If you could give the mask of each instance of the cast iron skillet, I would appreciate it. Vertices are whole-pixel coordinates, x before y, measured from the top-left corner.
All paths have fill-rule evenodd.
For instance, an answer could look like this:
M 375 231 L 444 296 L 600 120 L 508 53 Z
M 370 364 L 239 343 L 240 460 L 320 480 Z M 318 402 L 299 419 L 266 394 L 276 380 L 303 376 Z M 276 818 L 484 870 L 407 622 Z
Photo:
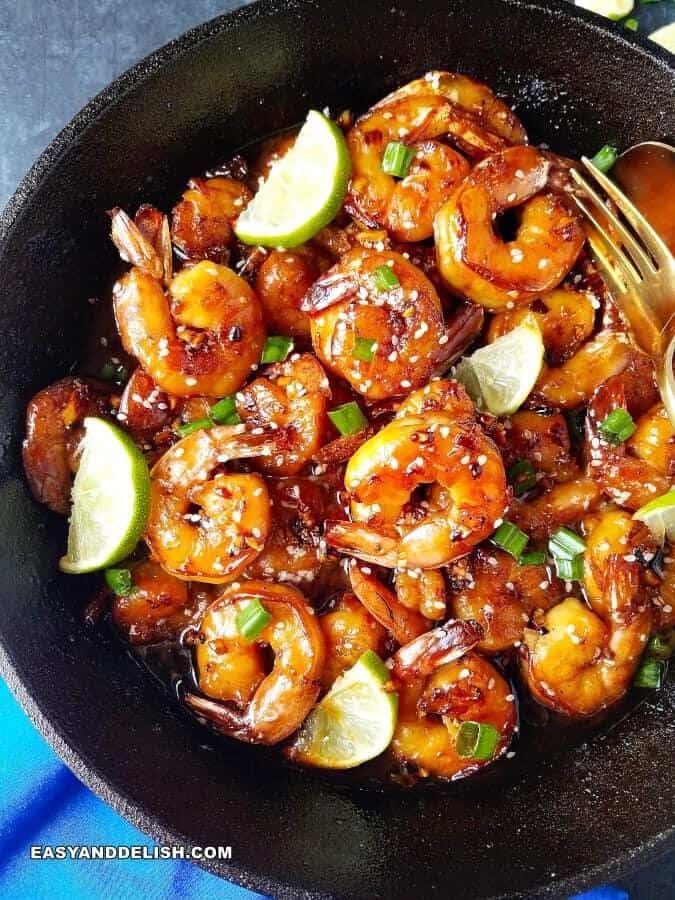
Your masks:
M 25 403 L 33 391 L 72 370 L 91 321 L 90 296 L 107 297 L 118 263 L 108 239 L 107 209 L 118 203 L 131 210 L 143 199 L 167 207 L 188 178 L 247 142 L 301 119 L 309 106 L 357 109 L 431 67 L 456 69 L 477 76 L 513 100 L 533 137 L 574 156 L 615 138 L 622 147 L 643 138 L 672 137 L 675 130 L 675 69 L 664 52 L 557 2 L 517 0 L 340 0 L 268 0 L 197 28 L 145 60 L 92 101 L 54 141 L 21 185 L 0 222 L 2 356 L 0 360 L 0 628 L 3 673 L 35 723 L 81 779 L 120 812 L 159 841 L 204 845 L 232 844 L 233 861 L 208 867 L 246 886 L 279 897 L 481 897 L 560 896 L 645 863 L 674 845 L 673 820 L 672 687 L 622 721 L 607 736 L 535 764 L 505 764 L 499 777 L 437 788 L 361 790 L 307 771 L 292 771 L 270 752 L 222 741 L 185 715 L 106 631 L 89 630 L 80 620 L 90 581 L 58 576 L 56 562 L 64 540 L 64 524 L 30 499 L 22 475 L 19 453 Z

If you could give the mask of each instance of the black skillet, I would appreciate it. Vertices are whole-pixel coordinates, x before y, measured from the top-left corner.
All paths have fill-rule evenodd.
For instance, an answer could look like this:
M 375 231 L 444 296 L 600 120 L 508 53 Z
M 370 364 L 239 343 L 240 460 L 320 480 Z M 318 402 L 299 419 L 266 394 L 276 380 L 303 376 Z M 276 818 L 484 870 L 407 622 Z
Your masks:
M 23 182 L 0 221 L 0 315 L 2 342 L 0 365 L 0 629 L 3 673 L 38 727 L 80 778 L 126 817 L 160 841 L 233 846 L 232 863 L 208 864 L 217 873 L 275 897 L 417 898 L 426 897 L 560 896 L 642 865 L 675 845 L 673 803 L 673 686 L 595 739 L 559 753 L 567 738 L 538 757 L 525 749 L 491 777 L 437 788 L 375 790 L 285 767 L 273 753 L 220 740 L 183 713 L 106 631 L 84 627 L 81 612 L 92 582 L 58 576 L 56 563 L 64 541 L 64 523 L 31 501 L 22 477 L 19 453 L 24 406 L 32 392 L 76 367 L 93 316 L 87 297 L 107 297 L 118 264 L 108 238 L 106 210 L 117 203 L 131 210 L 143 199 L 167 207 L 190 176 L 219 161 L 238 146 L 300 120 L 309 106 L 357 109 L 431 67 L 457 69 L 485 80 L 514 103 L 533 137 L 571 155 L 592 151 L 611 138 L 623 146 L 648 138 L 675 136 L 675 67 L 666 53 L 561 3 L 538 0 L 409 0 L 322 2 L 269 0 L 208 23 L 149 57 L 93 100 L 54 141 Z

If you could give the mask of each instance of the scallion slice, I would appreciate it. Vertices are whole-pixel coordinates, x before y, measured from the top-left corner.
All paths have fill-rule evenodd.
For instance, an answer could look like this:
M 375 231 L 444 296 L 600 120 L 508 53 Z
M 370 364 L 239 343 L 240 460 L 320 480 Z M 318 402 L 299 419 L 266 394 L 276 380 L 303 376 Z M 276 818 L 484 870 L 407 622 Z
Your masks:
M 236 411 L 236 403 L 234 395 L 229 395 L 219 401 L 210 408 L 210 416 L 214 423 L 222 425 L 232 425 L 239 424 L 241 420 Z
M 132 594 L 135 588 L 133 582 L 131 572 L 128 568 L 109 568 L 105 570 L 104 576 L 107 586 L 112 590 L 115 595 L 122 597 L 126 597 Z
M 640 664 L 635 674 L 633 681 L 633 685 L 638 688 L 657 689 L 661 687 L 665 671 L 665 663 L 661 660 L 646 656 Z
M 669 632 L 657 634 L 652 636 L 647 646 L 647 652 L 650 656 L 665 660 L 670 658 L 675 650 L 675 629 L 671 629 Z
M 586 545 L 583 539 L 573 531 L 565 527 L 560 527 L 551 536 L 549 540 L 549 550 L 554 558 L 561 558 L 572 559 L 584 552 Z
M 633 435 L 636 429 L 636 425 L 630 413 L 625 408 L 617 408 L 608 414 L 599 427 L 601 434 L 609 443 L 618 444 L 623 442 Z
M 176 431 L 181 438 L 188 436 L 196 431 L 212 427 L 214 423 L 210 418 L 205 417 L 177 426 Z
M 591 162 L 604 173 L 608 172 L 614 165 L 618 158 L 618 150 L 614 145 L 606 144 L 592 157 Z
M 543 551 L 534 551 L 522 554 L 519 558 L 518 561 L 521 566 L 528 566 L 541 565 L 546 562 L 546 553 Z
M 251 641 L 255 640 L 269 623 L 273 617 L 257 597 L 238 612 L 235 621 L 236 626 L 238 631 L 246 640 Z
M 572 558 L 567 558 L 558 556 L 554 557 L 554 560 L 558 577 L 566 581 L 577 581 L 583 579 L 584 567 L 584 559 L 582 553 Z
M 371 362 L 374 356 L 374 349 L 376 342 L 374 339 L 357 336 L 352 349 L 352 356 L 357 359 L 366 362 Z M 386 265 L 384 268 L 389 268 Z
M 455 746 L 457 754 L 462 758 L 486 761 L 493 758 L 499 742 L 499 731 L 492 724 L 473 721 L 463 721 L 457 733 Z
M 269 336 L 266 340 L 261 356 L 261 361 L 263 364 L 268 363 L 280 362 L 286 359 L 293 347 L 293 338 L 284 336 Z
M 413 149 L 400 142 L 389 142 L 386 146 L 382 160 L 381 167 L 385 173 L 396 177 L 403 178 L 408 174 L 411 164 L 415 154 Z
M 108 361 L 102 367 L 99 373 L 99 377 L 104 380 L 119 383 L 123 383 L 129 380 L 130 375 L 128 370 L 125 366 Z
M 373 271 L 373 276 L 377 290 L 381 292 L 392 290 L 400 286 L 399 280 L 392 268 L 386 264 L 378 267 Z
M 516 526 L 512 523 L 508 521 L 504 521 L 493 534 L 491 539 L 496 545 L 511 555 L 516 559 L 520 558 L 529 540 L 528 536 Z
M 532 463 L 528 460 L 521 460 L 508 467 L 507 472 L 508 479 L 513 488 L 515 496 L 520 496 L 537 485 L 536 472 Z
M 350 401 L 328 412 L 328 417 L 342 435 L 350 435 L 355 434 L 366 428 L 368 424 L 368 420 L 356 402 Z

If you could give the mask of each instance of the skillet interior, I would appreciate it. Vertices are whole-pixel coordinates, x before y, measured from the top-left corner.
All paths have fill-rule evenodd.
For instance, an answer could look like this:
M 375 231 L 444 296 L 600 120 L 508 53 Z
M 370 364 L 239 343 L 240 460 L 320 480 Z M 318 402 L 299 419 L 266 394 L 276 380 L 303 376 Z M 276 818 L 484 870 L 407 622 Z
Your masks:
M 34 390 L 67 372 L 75 363 L 92 315 L 87 296 L 108 297 L 116 264 L 104 211 L 117 203 L 132 209 L 142 200 L 165 205 L 178 196 L 186 179 L 242 144 L 302 118 L 308 106 L 357 108 L 432 66 L 472 73 L 512 99 L 534 138 L 574 156 L 614 138 L 623 146 L 642 138 L 674 136 L 675 71 L 661 54 L 569 11 L 561 3 L 496 0 L 402 0 L 376 4 L 308 2 L 264 2 L 203 26 L 151 57 L 103 93 L 59 137 L 23 183 L 0 223 L 3 347 L 0 363 L 0 627 L 5 675 L 35 721 L 78 775 L 127 817 L 162 841 L 233 845 L 233 863 L 212 867 L 223 875 L 275 896 L 398 897 L 449 895 L 457 898 L 567 893 L 591 881 L 613 877 L 673 846 L 672 686 L 598 741 L 533 767 L 514 766 L 506 780 L 471 781 L 441 789 L 360 791 L 313 774 L 289 770 L 266 752 L 219 741 L 182 714 L 106 633 L 87 631 L 79 617 L 92 582 L 58 577 L 55 566 L 64 537 L 64 524 L 31 501 L 22 479 L 19 454 L 24 404 Z

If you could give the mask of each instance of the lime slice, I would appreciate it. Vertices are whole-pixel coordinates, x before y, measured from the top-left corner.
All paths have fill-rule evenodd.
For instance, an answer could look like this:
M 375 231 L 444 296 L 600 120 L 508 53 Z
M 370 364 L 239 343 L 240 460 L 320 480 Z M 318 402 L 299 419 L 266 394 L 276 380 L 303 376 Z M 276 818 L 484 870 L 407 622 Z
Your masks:
M 668 492 L 644 505 L 634 513 L 633 518 L 646 524 L 649 529 L 658 541 L 663 541 L 666 537 L 670 542 L 675 542 L 675 489 Z
M 267 179 L 237 221 L 234 232 L 243 243 L 283 248 L 295 247 L 310 239 L 332 220 L 339 211 L 346 193 L 351 173 L 351 162 L 344 136 L 336 124 L 320 113 L 312 109 L 293 146 L 272 169 Z
M 72 489 L 72 503 L 67 552 L 60 560 L 60 569 L 70 574 L 79 574 L 101 569 L 120 561 L 134 549 L 143 531 L 149 510 L 150 494 L 150 478 L 147 463 L 129 436 L 118 427 L 100 418 L 89 417 L 84 420 L 85 433 L 81 447 L 80 463 Z
M 675 21 L 656 30 L 649 35 L 650 39 L 654 41 L 673 53 L 675 53 Z
M 540 328 L 535 317 L 529 313 L 519 326 L 461 361 L 456 368 L 455 377 L 462 382 L 476 405 L 496 416 L 507 415 L 516 411 L 529 395 L 536 382 L 542 367 L 544 347 Z
M 385 750 L 392 740 L 398 712 L 398 694 L 384 690 L 384 686 L 391 677 L 389 671 L 375 652 L 368 649 L 353 667 L 336 679 L 330 690 L 306 720 L 295 742 L 292 753 L 294 759 L 304 763 L 324 768 L 339 769 L 353 768 L 377 756 Z
M 634 0 L 575 0 L 575 5 L 586 9 L 613 20 L 618 20 L 630 14 L 634 8 Z

